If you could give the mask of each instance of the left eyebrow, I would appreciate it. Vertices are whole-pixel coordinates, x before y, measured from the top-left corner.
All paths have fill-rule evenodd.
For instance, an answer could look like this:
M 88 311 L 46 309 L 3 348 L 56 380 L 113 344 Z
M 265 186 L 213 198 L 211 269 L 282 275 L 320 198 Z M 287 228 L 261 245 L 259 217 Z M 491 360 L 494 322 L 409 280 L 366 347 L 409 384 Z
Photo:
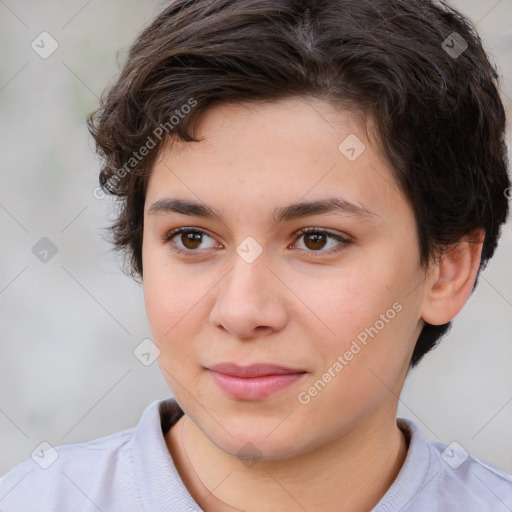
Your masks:
M 379 216 L 362 205 L 338 198 L 330 198 L 324 200 L 305 202 L 293 203 L 285 207 L 275 209 L 273 218 L 275 222 L 287 221 L 312 215 L 316 215 L 326 213 L 338 213 L 355 216 L 365 220 L 371 217 L 377 217 Z
M 339 213 L 353 216 L 363 219 L 368 219 L 379 216 L 362 205 L 338 198 L 330 198 L 323 200 L 293 203 L 283 207 L 276 208 L 273 213 L 272 220 L 277 223 L 319 214 L 328 213 Z M 169 213 L 177 213 L 190 216 L 194 216 L 217 220 L 224 222 L 221 215 L 208 205 L 194 201 L 174 198 L 165 198 L 159 200 L 152 204 L 148 211 L 148 215 L 164 214 Z

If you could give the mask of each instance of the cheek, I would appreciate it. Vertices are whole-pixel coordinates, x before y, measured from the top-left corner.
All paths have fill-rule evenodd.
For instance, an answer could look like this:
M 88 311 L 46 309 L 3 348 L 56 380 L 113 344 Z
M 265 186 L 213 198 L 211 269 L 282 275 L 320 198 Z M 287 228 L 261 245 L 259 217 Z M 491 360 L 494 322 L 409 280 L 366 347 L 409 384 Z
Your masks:
M 189 373 L 193 367 L 199 368 L 196 357 L 199 349 L 200 331 L 204 329 L 205 320 L 208 316 L 208 309 L 211 305 L 210 294 L 218 279 L 213 275 L 196 267 L 171 265 L 163 250 L 150 255 L 148 250 L 144 276 L 144 297 L 146 313 L 153 341 L 160 350 L 159 364 L 166 379 L 174 390 L 174 383 L 169 380 L 169 373 L 181 381 L 180 375 L 188 377 L 183 370 L 187 368 Z
M 150 326 L 154 335 L 160 340 L 173 333 L 174 327 L 193 307 L 198 301 L 206 286 L 198 276 L 199 271 L 190 271 L 183 265 L 172 264 L 172 259 L 166 247 L 149 242 L 143 245 L 143 266 L 144 272 L 143 287 L 146 312 Z
M 357 265 L 336 275 L 332 273 L 323 277 L 320 281 L 316 279 L 308 284 L 308 289 L 304 296 L 314 298 L 310 301 L 311 309 L 318 311 L 318 315 L 330 329 L 331 338 L 346 339 L 355 335 L 379 319 L 379 315 L 389 309 L 398 297 L 397 285 L 388 269 L 383 265 L 378 268 L 369 263 Z
M 324 287 L 313 287 L 308 284 L 309 297 L 315 297 L 309 303 L 312 310 L 316 311 L 323 322 L 316 320 L 314 325 L 319 325 L 315 346 L 315 350 L 320 357 L 320 363 L 316 369 L 321 374 L 330 369 L 341 355 L 343 370 L 336 372 L 338 383 L 347 389 L 355 388 L 362 380 L 368 385 L 377 378 L 368 370 L 371 368 L 385 379 L 391 381 L 401 372 L 404 362 L 408 359 L 414 339 L 413 333 L 417 322 L 417 306 L 412 295 L 408 296 L 410 284 L 414 279 L 414 269 L 398 264 L 395 257 L 386 258 L 381 252 L 378 258 L 366 259 L 342 275 L 322 277 Z M 317 291 L 322 288 L 322 295 Z M 305 329 L 312 329 L 305 324 Z M 357 392 L 356 388 L 350 392 Z
M 172 279 L 161 273 L 153 279 L 149 276 L 145 277 L 144 296 L 147 318 L 157 343 L 166 344 L 172 344 L 178 333 L 191 328 L 199 322 L 194 320 L 202 306 L 201 300 L 211 287 L 199 285 L 196 280 L 173 276 Z
M 400 394 L 402 376 L 410 358 L 413 342 L 412 331 L 415 325 L 413 308 L 396 299 L 400 294 L 378 275 L 368 274 L 364 282 L 355 278 L 342 281 L 343 290 L 329 289 L 331 301 L 327 303 L 324 320 L 336 334 L 316 337 L 312 359 L 315 371 L 300 390 L 301 394 L 297 399 L 306 416 L 303 427 L 314 429 L 319 417 L 333 437 L 340 435 L 339 428 L 349 428 L 346 422 L 340 422 L 340 418 L 356 423 L 394 394 Z
M 180 403 L 186 403 L 189 397 L 185 389 L 191 389 L 190 384 L 197 381 L 200 376 L 201 369 L 197 356 L 197 348 L 195 344 L 200 337 L 198 333 L 202 323 L 199 317 L 204 306 L 201 299 L 208 290 L 201 290 L 196 283 L 197 279 L 189 279 L 182 275 L 163 271 L 153 272 L 149 271 L 145 274 L 144 291 L 144 297 L 146 308 L 146 313 L 153 341 L 160 351 L 158 363 L 162 374 L 173 394 Z M 196 399 L 201 398 L 200 390 L 195 390 Z

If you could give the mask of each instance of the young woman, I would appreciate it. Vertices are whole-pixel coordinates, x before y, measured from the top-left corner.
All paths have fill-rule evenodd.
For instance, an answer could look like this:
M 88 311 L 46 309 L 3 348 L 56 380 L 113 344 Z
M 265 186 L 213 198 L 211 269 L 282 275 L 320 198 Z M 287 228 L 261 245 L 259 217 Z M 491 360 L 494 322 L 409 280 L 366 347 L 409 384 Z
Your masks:
M 493 255 L 508 212 L 509 180 L 504 139 L 505 116 L 496 85 L 497 77 L 470 22 L 444 3 L 424 0 L 175 0 L 137 37 L 121 75 L 88 123 L 104 162 L 99 179 L 103 191 L 119 196 L 121 207 L 112 231 L 115 246 L 126 251 L 132 275 L 143 284 L 146 310 L 160 367 L 175 398 L 149 404 L 137 427 L 92 441 L 55 447 L 55 461 L 44 470 L 29 460 L 17 465 L 0 482 L 1 511 L 196 511 L 297 512 L 499 511 L 512 510 L 512 476 L 468 454 L 461 446 L 427 442 L 414 422 L 396 417 L 399 396 L 408 370 L 436 345 L 473 292 L 479 273 Z

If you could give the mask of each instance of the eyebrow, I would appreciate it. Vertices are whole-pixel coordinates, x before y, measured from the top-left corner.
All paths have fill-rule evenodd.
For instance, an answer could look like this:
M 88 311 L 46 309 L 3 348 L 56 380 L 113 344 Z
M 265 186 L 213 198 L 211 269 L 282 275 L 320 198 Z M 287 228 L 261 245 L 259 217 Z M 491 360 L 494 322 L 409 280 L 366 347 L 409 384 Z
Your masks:
M 369 210 L 362 205 L 338 198 L 328 198 L 328 199 L 306 202 L 293 203 L 283 207 L 279 207 L 274 210 L 272 220 L 277 223 L 319 214 L 330 213 L 335 213 L 349 215 L 362 219 L 369 219 L 379 216 L 374 212 Z M 165 198 L 157 201 L 152 204 L 148 211 L 148 215 L 175 213 L 191 216 L 201 217 L 209 219 L 216 219 L 224 223 L 221 215 L 208 205 L 194 201 L 175 198 Z

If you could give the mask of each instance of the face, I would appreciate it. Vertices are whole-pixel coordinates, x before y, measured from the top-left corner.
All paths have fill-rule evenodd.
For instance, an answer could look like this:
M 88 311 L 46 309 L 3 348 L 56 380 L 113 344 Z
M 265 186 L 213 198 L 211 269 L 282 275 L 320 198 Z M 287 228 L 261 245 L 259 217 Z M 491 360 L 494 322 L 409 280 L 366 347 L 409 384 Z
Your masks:
M 250 441 L 264 459 L 277 459 L 298 455 L 322 447 L 362 424 L 378 426 L 385 418 L 393 417 L 414 345 L 422 326 L 421 313 L 424 271 L 419 265 L 418 241 L 411 207 L 398 190 L 385 161 L 365 135 L 365 129 L 349 114 L 317 99 L 294 98 L 271 103 L 214 106 L 204 114 L 196 132 L 203 140 L 196 143 L 176 142 L 162 152 L 150 178 L 145 201 L 143 247 L 143 280 L 146 311 L 153 339 L 160 350 L 159 366 L 180 406 L 205 436 L 226 453 L 235 454 Z M 223 362 L 244 366 L 262 363 L 293 369 L 295 373 L 249 380 L 223 376 L 210 369 Z M 206 206 L 207 210 L 178 204 L 175 199 Z M 319 202 L 325 206 L 295 207 L 290 205 Z

